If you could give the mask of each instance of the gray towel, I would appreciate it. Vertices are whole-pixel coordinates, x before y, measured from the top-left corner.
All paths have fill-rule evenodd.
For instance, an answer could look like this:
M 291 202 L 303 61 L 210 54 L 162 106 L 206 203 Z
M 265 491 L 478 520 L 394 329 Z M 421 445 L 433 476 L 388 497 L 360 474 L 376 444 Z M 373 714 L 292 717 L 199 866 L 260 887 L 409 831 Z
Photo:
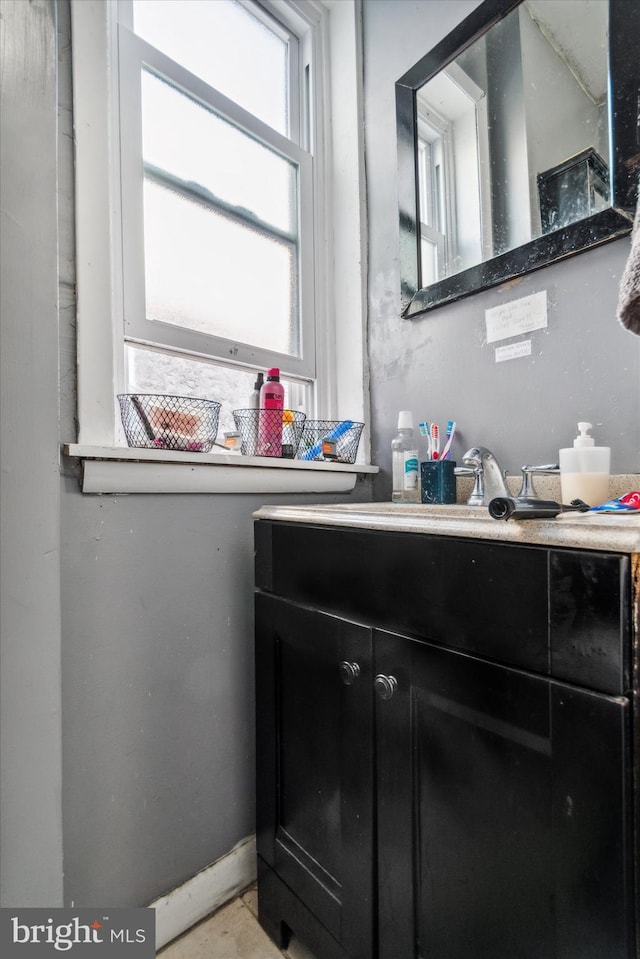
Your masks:
M 640 197 L 639 195 L 631 238 L 631 250 L 623 274 L 620 286 L 617 313 L 618 318 L 622 325 L 635 334 L 640 335 Z

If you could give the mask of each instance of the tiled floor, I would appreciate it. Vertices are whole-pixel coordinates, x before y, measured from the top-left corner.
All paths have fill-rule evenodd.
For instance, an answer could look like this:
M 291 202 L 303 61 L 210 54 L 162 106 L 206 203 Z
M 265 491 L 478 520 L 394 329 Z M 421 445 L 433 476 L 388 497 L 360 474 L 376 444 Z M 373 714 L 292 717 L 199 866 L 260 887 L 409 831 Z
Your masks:
M 158 953 L 161 959 L 283 959 L 315 959 L 301 942 L 292 941 L 285 952 L 280 951 L 262 929 L 257 920 L 257 894 L 254 886 L 223 907 L 212 916 L 204 920 Z

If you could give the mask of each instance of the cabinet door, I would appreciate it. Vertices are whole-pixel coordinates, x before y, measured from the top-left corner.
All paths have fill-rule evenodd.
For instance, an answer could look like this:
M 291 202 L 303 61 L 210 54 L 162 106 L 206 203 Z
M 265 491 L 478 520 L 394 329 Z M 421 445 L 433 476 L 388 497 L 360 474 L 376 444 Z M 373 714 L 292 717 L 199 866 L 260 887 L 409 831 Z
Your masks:
M 375 664 L 381 696 L 392 689 L 391 697 L 376 702 L 379 884 L 379 959 L 604 959 L 630 959 L 633 954 L 628 860 L 630 829 L 623 798 L 629 757 L 627 701 L 584 692 L 463 654 L 380 632 L 375 632 Z M 396 680 L 385 687 L 381 679 Z
M 349 959 L 371 959 L 373 916 L 373 855 L 372 814 L 373 800 L 371 630 L 264 594 L 256 595 L 257 788 L 257 834 L 258 854 L 341 946 Z M 284 915 L 271 917 L 271 922 L 291 921 Z

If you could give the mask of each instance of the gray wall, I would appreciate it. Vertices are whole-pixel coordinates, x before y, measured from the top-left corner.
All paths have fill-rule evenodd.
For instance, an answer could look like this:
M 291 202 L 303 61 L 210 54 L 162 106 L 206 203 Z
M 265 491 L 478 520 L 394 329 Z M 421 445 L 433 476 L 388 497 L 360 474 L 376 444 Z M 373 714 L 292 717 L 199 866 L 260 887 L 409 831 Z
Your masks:
M 592 421 L 598 442 L 611 446 L 613 472 L 640 472 L 640 339 L 619 326 L 615 314 L 619 280 L 631 245 L 627 237 L 535 273 L 514 284 L 481 293 L 408 321 L 399 319 L 399 278 L 396 173 L 394 82 L 477 5 L 473 0 L 364 0 L 365 116 L 369 233 L 369 351 L 372 415 L 372 455 L 382 471 L 374 485 L 374 499 L 390 498 L 390 442 L 400 409 L 412 409 L 416 421 L 426 419 L 445 424 L 450 417 L 457 420 L 461 433 L 454 450 L 458 458 L 468 446 L 482 444 L 495 451 L 503 467 L 517 474 L 522 464 L 555 460 L 560 446 L 571 445 L 578 420 Z M 485 344 L 484 310 L 543 289 L 548 292 L 548 329 L 527 335 L 532 341 L 532 356 L 495 364 L 493 344 Z
M 75 342 L 72 136 L 69 9 L 67 0 L 1 0 L 2 24 L 2 472 L 2 906 L 130 906 L 146 904 L 193 876 L 254 831 L 253 541 L 251 513 L 267 499 L 259 495 L 160 495 L 92 496 L 80 494 L 74 461 L 59 462 L 60 443 L 75 441 Z M 335 500 L 346 496 L 268 496 L 268 502 Z M 355 499 L 370 498 L 370 483 L 361 483 L 351 495 Z
M 1 741 L 0 900 L 3 906 L 61 904 L 62 899 L 60 623 L 59 473 L 58 456 L 58 342 L 56 181 L 56 59 L 54 9 L 48 0 L 2 0 L 0 7 L 0 171 L 0 313 L 1 365 L 0 446 L 2 457 L 0 492 L 0 552 L 1 590 L 0 613 Z

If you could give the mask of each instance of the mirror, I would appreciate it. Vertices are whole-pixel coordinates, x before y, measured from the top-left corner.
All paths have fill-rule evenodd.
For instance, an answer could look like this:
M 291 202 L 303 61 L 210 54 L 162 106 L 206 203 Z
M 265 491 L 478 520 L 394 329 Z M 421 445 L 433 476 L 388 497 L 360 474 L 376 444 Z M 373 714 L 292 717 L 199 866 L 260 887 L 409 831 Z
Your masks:
M 461 24 L 396 83 L 396 109 L 398 142 L 402 316 L 409 317 L 487 288 L 630 232 L 640 160 L 639 74 L 640 3 L 619 0 L 485 0 Z

